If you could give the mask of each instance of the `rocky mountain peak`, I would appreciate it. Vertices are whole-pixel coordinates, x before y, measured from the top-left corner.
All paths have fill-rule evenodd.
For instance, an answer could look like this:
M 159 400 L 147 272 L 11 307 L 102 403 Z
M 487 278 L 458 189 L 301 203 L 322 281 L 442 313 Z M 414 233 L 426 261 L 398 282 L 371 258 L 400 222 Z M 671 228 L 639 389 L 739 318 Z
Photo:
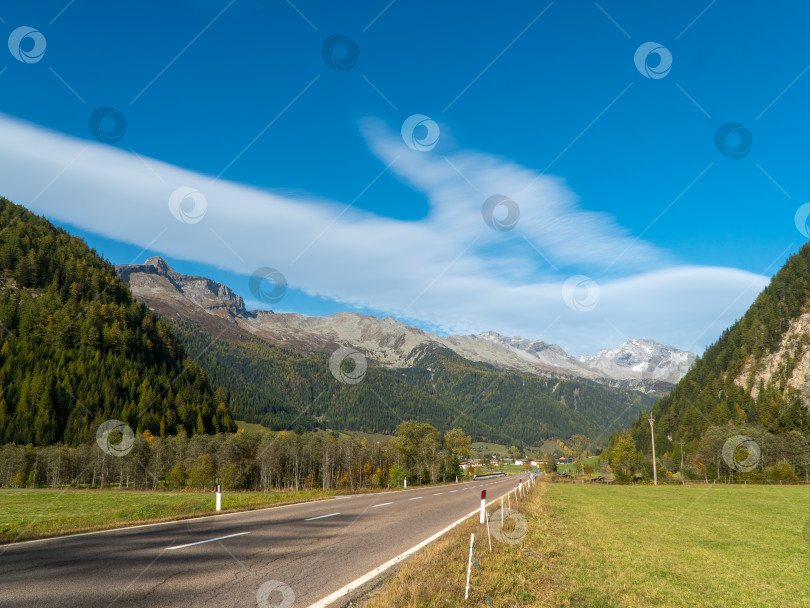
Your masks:
M 608 376 L 629 379 L 640 377 L 646 379 L 675 383 L 686 373 L 695 361 L 695 354 L 647 339 L 631 339 L 626 340 L 620 347 L 603 350 L 594 355 L 583 355 L 578 358 L 581 363 Z
M 169 310 L 186 316 L 196 308 L 215 315 L 232 319 L 247 313 L 243 299 L 225 285 L 204 277 L 179 274 L 161 257 L 155 256 L 146 260 L 144 264 L 116 266 L 116 271 L 121 278 L 129 283 L 132 291 L 136 298 L 143 301 L 152 308 L 165 313 Z
M 516 336 L 504 336 L 492 330 L 479 334 L 439 336 L 387 316 L 381 318 L 366 314 L 342 312 L 322 317 L 313 317 L 292 313 L 273 314 L 268 311 L 247 311 L 241 298 L 224 285 L 206 278 L 178 274 L 161 257 L 152 257 L 145 264 L 116 267 L 121 277 L 129 282 L 134 296 L 160 312 L 198 320 L 204 323 L 212 321 L 212 315 L 250 333 L 280 346 L 305 351 L 332 352 L 340 346 L 351 346 L 382 365 L 395 368 L 413 366 L 430 348 L 446 348 L 469 360 L 486 363 L 501 369 L 551 376 L 583 378 L 608 385 L 649 390 L 651 382 L 675 383 L 688 369 L 695 358 L 692 354 L 648 340 L 628 340 L 619 347 L 575 359 L 558 345 Z
M 170 266 L 166 260 L 159 256 L 154 256 L 149 258 L 148 258 L 144 264 L 146 266 L 152 266 L 158 269 L 163 273 L 168 274 L 173 272 L 173 270 Z

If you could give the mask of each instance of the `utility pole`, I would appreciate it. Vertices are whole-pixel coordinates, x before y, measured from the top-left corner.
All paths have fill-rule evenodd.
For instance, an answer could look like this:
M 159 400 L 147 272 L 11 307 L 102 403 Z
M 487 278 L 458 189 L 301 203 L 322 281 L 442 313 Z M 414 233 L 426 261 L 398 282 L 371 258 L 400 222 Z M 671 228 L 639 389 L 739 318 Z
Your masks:
M 654 431 L 653 424 L 655 420 L 651 411 L 649 419 L 651 430 L 652 454 L 653 465 L 654 479 L 654 485 L 658 486 L 657 485 L 657 476 L 656 459 L 655 452 L 654 435 Z
M 681 440 L 679 443 L 680 444 L 681 452 L 681 465 L 680 469 L 682 472 L 683 466 L 683 447 L 684 441 Z

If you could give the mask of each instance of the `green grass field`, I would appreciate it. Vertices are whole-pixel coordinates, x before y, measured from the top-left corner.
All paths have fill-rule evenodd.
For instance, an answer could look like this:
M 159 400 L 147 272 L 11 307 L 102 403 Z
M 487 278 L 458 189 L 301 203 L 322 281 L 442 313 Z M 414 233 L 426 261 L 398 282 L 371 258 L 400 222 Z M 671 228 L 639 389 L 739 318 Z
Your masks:
M 516 506 L 526 518 L 528 532 L 520 545 L 507 545 L 493 540 L 493 553 L 488 553 L 486 531 L 473 520 L 415 556 L 373 594 L 366 608 L 396 605 L 405 608 L 424 608 L 430 606 L 488 606 L 482 589 L 485 584 L 494 606 L 594 608 L 689 607 L 802 607 L 810 605 L 810 591 L 806 578 L 810 561 L 810 486 L 613 486 L 541 483 L 530 497 Z M 476 553 L 482 575 L 473 567 L 473 591 L 470 601 L 463 601 L 469 532 L 476 532 Z
M 5 543 L 70 533 L 191 517 L 215 513 L 215 494 L 210 492 L 203 493 L 181 492 L 147 492 L 100 490 L 0 490 L 0 543 Z M 229 492 L 223 494 L 222 510 L 245 510 L 320 499 L 335 495 L 340 492 L 319 490 L 303 492 Z
M 810 566 L 810 538 L 805 532 L 810 516 L 810 488 L 801 486 L 652 486 L 607 487 L 553 483 L 546 493 L 552 532 L 560 537 L 559 582 L 570 605 L 605 606 L 809 606 L 810 594 L 805 576 Z
M 572 463 L 568 464 L 558 464 L 558 472 L 577 473 L 577 467 L 576 463 Z M 598 455 L 593 457 L 585 458 L 584 463 L 591 465 L 595 471 L 598 465 L 599 459 Z

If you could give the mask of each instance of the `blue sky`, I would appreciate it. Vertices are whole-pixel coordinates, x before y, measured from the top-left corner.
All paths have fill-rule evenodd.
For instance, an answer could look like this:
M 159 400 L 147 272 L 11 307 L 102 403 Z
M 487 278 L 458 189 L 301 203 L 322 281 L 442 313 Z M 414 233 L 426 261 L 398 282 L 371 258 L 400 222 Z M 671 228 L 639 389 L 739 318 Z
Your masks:
M 0 6 L 0 33 L 9 38 L 23 25 L 39 31 L 46 42 L 44 55 L 25 63 L 10 51 L 0 53 L 0 193 L 75 231 L 116 264 L 163 254 L 179 272 L 209 275 L 231 286 L 252 305 L 316 315 L 348 310 L 393 316 L 442 333 L 492 330 L 555 342 L 576 354 L 614 346 L 627 337 L 647 337 L 699 352 L 744 311 L 769 278 L 807 239 L 793 224 L 797 209 L 810 199 L 805 179 L 810 52 L 801 44 L 810 8 L 724 1 L 640 3 L 614 2 L 420 2 L 403 0 L 359 3 L 206 1 L 100 3 L 78 0 Z M 248 288 L 248 277 L 261 266 L 280 269 L 290 286 L 280 302 L 260 303 Z M 416 113 L 430 118 L 441 132 L 436 147 L 426 151 L 411 151 L 400 136 L 402 123 Z M 480 207 L 491 194 L 512 198 L 521 215 L 514 230 L 494 231 L 482 220 Z M 188 185 L 202 192 L 207 210 L 199 223 L 184 224 L 169 213 L 170 193 Z M 121 140 L 101 144 L 87 125 L 92 112 L 102 105 L 116 109 L 127 122 Z M 663 78 L 646 78 L 633 62 L 638 47 L 654 41 L 671 53 L 672 67 Z M 725 157 L 714 142 L 718 128 L 733 121 L 749 132 L 753 143 L 742 159 Z M 349 37 L 360 53 L 350 70 L 334 70 L 323 58 L 322 45 L 334 33 Z M 13 47 L 31 53 L 33 38 Z

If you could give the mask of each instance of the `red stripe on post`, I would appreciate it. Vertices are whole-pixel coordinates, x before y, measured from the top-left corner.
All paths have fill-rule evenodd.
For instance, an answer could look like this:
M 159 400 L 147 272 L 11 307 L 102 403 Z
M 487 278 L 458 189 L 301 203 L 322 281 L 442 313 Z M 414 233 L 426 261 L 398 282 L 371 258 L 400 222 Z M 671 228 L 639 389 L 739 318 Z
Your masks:
M 482 494 L 481 496 L 482 500 L 485 500 L 486 498 L 486 489 L 482 490 Z

